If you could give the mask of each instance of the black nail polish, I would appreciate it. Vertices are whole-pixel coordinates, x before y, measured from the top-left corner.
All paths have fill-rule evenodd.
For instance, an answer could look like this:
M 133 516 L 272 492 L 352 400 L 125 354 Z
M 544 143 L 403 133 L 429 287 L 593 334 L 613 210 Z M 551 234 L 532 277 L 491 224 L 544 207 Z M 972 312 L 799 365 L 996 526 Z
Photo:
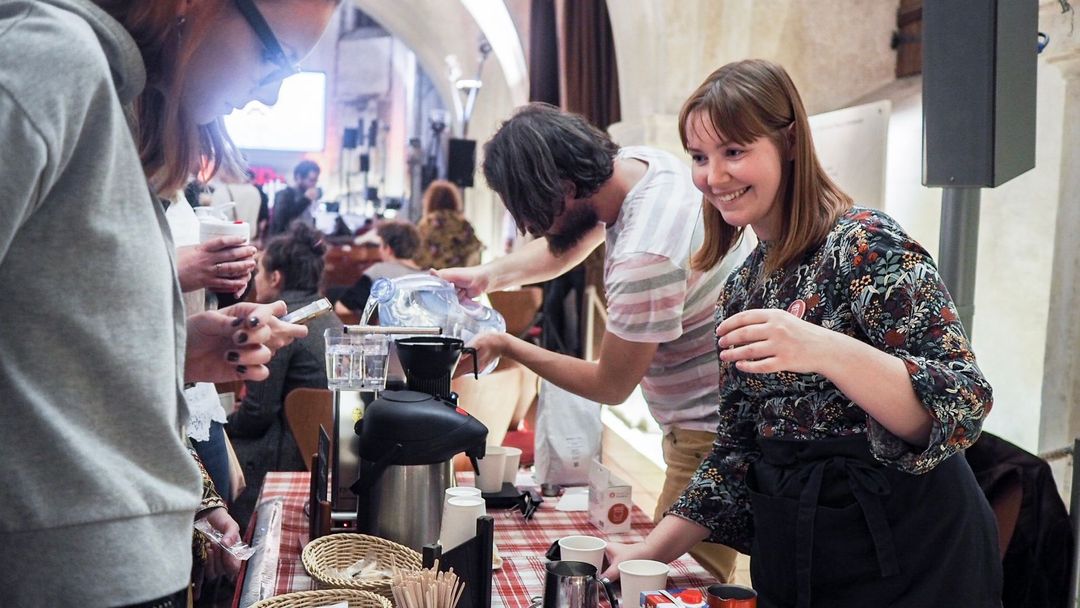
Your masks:
M 252 316 L 249 320 L 249 325 L 253 328 L 259 325 L 259 321 L 258 317 Z
M 245 374 L 247 370 L 247 367 L 243 365 L 239 365 L 235 367 L 237 374 L 241 375 Z
M 249 337 L 247 333 L 241 333 L 236 337 L 236 342 L 240 344 L 247 342 L 248 338 Z
M 233 327 L 237 327 L 243 322 L 242 318 L 237 317 L 231 322 L 231 326 Z
M 230 362 L 238 362 L 240 354 L 236 351 L 229 351 L 227 354 L 227 360 Z

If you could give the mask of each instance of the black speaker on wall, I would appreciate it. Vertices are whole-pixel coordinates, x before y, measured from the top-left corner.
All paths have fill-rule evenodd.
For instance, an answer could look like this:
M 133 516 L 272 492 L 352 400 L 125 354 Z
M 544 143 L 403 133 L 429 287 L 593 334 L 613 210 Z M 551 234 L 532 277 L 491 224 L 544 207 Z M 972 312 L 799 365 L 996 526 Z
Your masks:
M 476 140 L 450 138 L 448 142 L 447 179 L 461 187 L 472 187 L 476 157 Z
M 342 144 L 343 149 L 354 149 L 357 147 L 359 139 L 359 131 L 354 128 L 345 128 L 343 133 Z
M 1035 144 L 1038 2 L 1023 0 L 924 0 L 923 5 L 923 183 L 927 186 L 960 187 L 996 187 L 1035 166 Z

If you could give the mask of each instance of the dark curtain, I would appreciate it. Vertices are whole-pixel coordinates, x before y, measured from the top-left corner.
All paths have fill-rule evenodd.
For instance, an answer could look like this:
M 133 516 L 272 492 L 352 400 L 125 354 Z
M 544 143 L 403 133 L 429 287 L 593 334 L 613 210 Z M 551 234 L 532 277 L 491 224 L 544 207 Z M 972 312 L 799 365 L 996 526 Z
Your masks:
M 558 106 L 560 102 L 559 65 L 555 0 L 532 0 L 530 8 L 529 59 L 529 100 L 543 102 Z
M 546 102 L 583 115 L 601 130 L 620 120 L 620 106 L 614 42 L 605 0 L 570 0 L 563 3 L 563 23 L 557 24 L 555 0 L 532 0 L 530 8 L 530 100 Z M 586 284 L 595 284 L 602 295 L 603 247 L 599 247 L 583 264 L 544 285 L 541 343 L 546 349 L 582 357 L 584 327 L 580 322 L 584 315 Z M 565 94 L 560 105 L 560 72 L 565 75 Z M 560 66 L 558 48 L 560 36 L 564 47 L 565 62 Z
M 605 0 L 573 0 L 565 3 L 564 24 L 566 93 L 565 109 L 585 116 L 598 127 L 603 129 L 620 120 L 620 103 L 617 67 L 612 30 Z
M 612 28 L 605 0 L 569 0 L 565 2 L 563 30 L 565 62 L 564 66 L 566 89 L 564 106 L 566 110 L 581 114 L 602 130 L 621 119 L 618 72 Z M 585 276 L 581 280 L 581 286 L 593 286 L 606 307 L 606 297 L 603 282 L 604 245 L 600 246 L 579 267 Z M 586 303 L 582 292 L 579 308 L 584 319 Z

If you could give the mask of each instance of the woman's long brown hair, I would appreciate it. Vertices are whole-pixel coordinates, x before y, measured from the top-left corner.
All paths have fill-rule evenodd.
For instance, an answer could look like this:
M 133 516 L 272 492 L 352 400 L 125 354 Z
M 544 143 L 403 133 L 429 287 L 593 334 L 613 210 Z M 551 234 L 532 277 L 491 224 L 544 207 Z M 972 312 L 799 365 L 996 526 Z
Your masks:
M 780 152 L 783 166 L 777 201 L 783 208 L 780 234 L 770 248 L 766 261 L 766 274 L 785 267 L 822 242 L 839 217 L 852 206 L 852 200 L 826 174 L 816 156 L 805 110 L 798 92 L 784 68 L 767 60 L 753 59 L 726 64 L 712 73 L 684 103 L 679 116 L 680 137 L 686 149 L 688 123 L 695 120 L 700 127 L 710 127 L 715 134 L 735 143 L 747 145 L 761 137 L 768 137 Z M 704 243 L 692 258 L 693 269 L 702 270 L 712 269 L 734 246 L 745 230 L 726 223 L 717 209 L 703 199 Z
M 221 117 L 206 125 L 196 125 L 182 110 L 180 92 L 189 74 L 188 68 L 195 50 L 208 34 L 217 17 L 227 4 L 223 1 L 195 3 L 182 24 L 176 19 L 181 0 L 132 1 L 128 0 L 95 0 L 100 7 L 122 24 L 134 39 L 141 53 L 147 74 L 147 86 L 134 101 L 129 113 L 132 131 L 144 171 L 152 187 L 163 196 L 181 188 L 196 171 L 208 176 L 220 170 L 234 177 L 242 176 L 243 160 L 226 133 Z
M 443 210 L 451 211 L 459 215 L 462 213 L 462 200 L 456 185 L 446 180 L 433 180 L 425 191 L 422 198 L 422 215 L 427 216 L 436 211 Z

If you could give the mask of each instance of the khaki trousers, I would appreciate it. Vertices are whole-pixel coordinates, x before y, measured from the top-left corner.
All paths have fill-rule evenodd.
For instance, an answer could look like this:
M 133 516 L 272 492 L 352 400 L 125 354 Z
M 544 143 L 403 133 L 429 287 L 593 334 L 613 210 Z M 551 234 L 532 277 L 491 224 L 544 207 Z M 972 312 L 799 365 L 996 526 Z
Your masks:
M 680 429 L 673 429 L 663 437 L 663 456 L 667 466 L 666 478 L 656 508 L 654 519 L 658 522 L 684 491 L 691 477 L 706 456 L 711 450 L 716 436 L 715 432 Z M 731 548 L 720 544 L 701 542 L 691 549 L 690 553 L 701 565 L 721 582 L 726 583 L 733 580 L 737 552 Z

